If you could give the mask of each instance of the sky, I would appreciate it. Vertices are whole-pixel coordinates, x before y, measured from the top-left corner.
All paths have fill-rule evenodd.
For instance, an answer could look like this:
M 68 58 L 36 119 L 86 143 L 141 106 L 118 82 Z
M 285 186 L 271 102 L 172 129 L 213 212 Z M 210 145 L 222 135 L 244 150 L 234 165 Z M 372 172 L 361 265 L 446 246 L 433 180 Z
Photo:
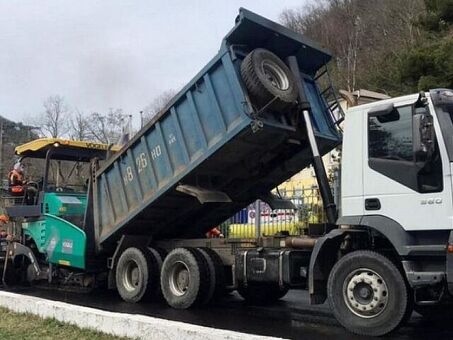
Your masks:
M 239 7 L 244 7 L 277 22 L 281 12 L 285 9 L 302 7 L 308 0 L 123 0 L 96 1 L 74 0 L 0 0 L 0 115 L 15 121 L 26 121 L 43 111 L 43 100 L 52 95 L 62 95 L 71 110 L 77 109 L 86 113 L 95 112 L 105 112 L 110 108 L 120 108 L 138 118 L 139 111 L 165 90 L 182 88 L 216 53 L 224 36 L 233 26 Z

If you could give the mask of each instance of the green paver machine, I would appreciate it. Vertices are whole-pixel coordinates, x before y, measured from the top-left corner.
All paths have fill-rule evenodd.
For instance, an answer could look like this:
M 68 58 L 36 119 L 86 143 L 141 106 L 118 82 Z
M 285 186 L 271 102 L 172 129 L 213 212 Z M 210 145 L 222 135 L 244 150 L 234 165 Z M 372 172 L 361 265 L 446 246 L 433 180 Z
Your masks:
M 9 246 L 3 261 L 3 283 L 8 284 L 18 279 L 18 273 L 26 273 L 29 282 L 39 278 L 48 277 L 55 275 L 56 265 L 61 268 L 68 267 L 72 268 L 70 276 L 64 274 L 64 269 L 61 277 L 66 283 L 73 279 L 78 284 L 85 286 L 94 282 L 92 278 L 86 279 L 87 275 L 83 275 L 83 280 L 73 273 L 74 269 L 86 270 L 87 242 L 87 236 L 83 226 L 87 204 L 88 180 L 90 169 L 90 161 L 94 159 L 105 160 L 109 154 L 119 150 L 118 146 L 81 141 L 75 141 L 56 138 L 45 138 L 35 140 L 17 147 L 16 153 L 24 164 L 30 158 L 34 165 L 33 170 L 37 177 L 37 181 L 28 181 L 24 183 L 24 196 L 28 191 L 33 190 L 32 200 L 12 196 L 8 198 L 9 203 L 5 210 L 12 223 L 8 231 Z M 38 266 L 43 262 L 48 263 L 48 267 Z M 30 267 L 24 271 L 23 265 Z M 21 261 L 13 261 L 17 257 Z

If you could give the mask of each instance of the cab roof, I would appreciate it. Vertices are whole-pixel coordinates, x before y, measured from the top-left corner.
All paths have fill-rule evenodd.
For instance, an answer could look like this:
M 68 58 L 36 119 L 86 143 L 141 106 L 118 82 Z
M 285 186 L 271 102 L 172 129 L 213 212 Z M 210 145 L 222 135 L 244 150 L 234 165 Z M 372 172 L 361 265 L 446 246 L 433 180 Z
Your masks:
M 78 141 L 59 138 L 42 138 L 17 146 L 15 150 L 16 155 L 23 157 L 40 158 L 46 158 L 47 152 L 52 149 L 52 159 L 89 162 L 93 157 L 105 158 L 107 150 L 108 151 L 116 152 L 120 150 L 120 146 L 92 142 L 88 141 Z

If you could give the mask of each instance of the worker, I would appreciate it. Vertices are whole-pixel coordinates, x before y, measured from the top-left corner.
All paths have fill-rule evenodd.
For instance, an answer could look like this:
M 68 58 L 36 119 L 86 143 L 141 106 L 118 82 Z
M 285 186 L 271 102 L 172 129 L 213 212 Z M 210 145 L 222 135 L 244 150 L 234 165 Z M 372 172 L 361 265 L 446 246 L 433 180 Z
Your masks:
M 29 205 L 33 205 L 34 203 L 37 192 L 37 188 L 31 185 L 27 185 L 27 183 L 24 178 L 24 167 L 20 160 L 15 163 L 13 168 L 10 172 L 8 176 L 9 188 L 10 193 L 14 196 L 23 196 L 25 204 Z
M 1 214 L 0 217 L 0 225 L 3 225 L 9 222 L 9 219 L 7 215 L 3 214 Z
M 9 219 L 7 215 L 1 214 L 0 217 L 0 241 L 1 239 L 5 239 L 9 240 L 10 238 L 8 233 L 6 230 L 5 226 L 9 221 Z
M 9 172 L 8 177 L 9 190 L 12 195 L 17 196 L 23 196 L 24 194 L 24 168 L 21 162 L 17 161 L 14 165 L 13 169 Z
M 214 227 L 206 233 L 206 237 L 209 238 L 224 238 L 224 236 L 219 228 L 220 227 Z

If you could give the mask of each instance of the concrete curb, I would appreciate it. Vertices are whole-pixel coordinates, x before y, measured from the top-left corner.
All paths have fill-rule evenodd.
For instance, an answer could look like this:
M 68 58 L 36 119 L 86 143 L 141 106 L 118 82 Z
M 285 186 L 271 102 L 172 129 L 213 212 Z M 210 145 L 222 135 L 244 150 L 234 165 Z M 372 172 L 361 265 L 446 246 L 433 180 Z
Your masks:
M 20 313 L 28 313 L 37 315 L 43 318 L 53 318 L 59 321 L 75 325 L 81 328 L 87 328 L 113 335 L 145 340 L 184 339 L 199 340 L 218 339 L 240 340 L 277 339 L 277 338 L 260 336 L 237 332 L 201 326 L 180 322 L 162 319 L 141 315 L 110 312 L 87 307 L 79 306 L 57 301 L 48 300 L 30 296 L 0 291 L 0 306 L 4 307 L 12 311 Z

